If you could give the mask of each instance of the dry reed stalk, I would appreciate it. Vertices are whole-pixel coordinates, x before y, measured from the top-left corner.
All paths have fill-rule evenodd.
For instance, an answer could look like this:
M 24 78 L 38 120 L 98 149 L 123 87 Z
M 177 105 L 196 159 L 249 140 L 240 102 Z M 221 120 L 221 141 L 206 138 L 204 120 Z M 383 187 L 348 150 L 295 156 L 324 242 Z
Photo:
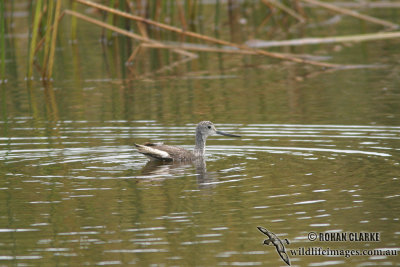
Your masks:
M 142 36 L 146 38 L 150 38 L 149 37 L 145 26 L 146 25 L 140 22 L 136 22 L 138 29 Z M 126 0 L 126 4 L 128 8 L 130 13 L 134 13 L 135 11 L 133 3 L 130 1 Z M 140 13 L 140 7 L 138 7 L 138 9 Z
M 143 37 L 149 38 L 149 36 L 147 32 L 146 25 L 144 23 L 137 21 L 136 21 L 139 31 Z M 144 15 L 143 13 L 145 13 L 144 11 L 145 7 L 142 7 L 142 0 L 136 0 L 136 9 L 138 13 Z
M 223 45 L 234 47 L 241 49 L 254 51 L 258 54 L 278 59 L 292 61 L 297 63 L 301 63 L 313 65 L 321 67 L 337 68 L 342 66 L 335 64 L 321 62 L 317 62 L 309 60 L 305 60 L 298 58 L 289 56 L 279 53 L 269 52 L 262 50 L 257 49 L 253 49 L 247 46 L 233 43 L 215 38 L 192 32 L 181 29 L 173 26 L 158 22 L 131 14 L 105 6 L 85 0 L 75 0 L 80 3 L 105 11 L 110 12 L 131 19 L 136 20 L 155 26 L 184 35 L 200 39 L 218 44 Z M 116 29 L 121 30 L 119 28 L 105 24 Z M 131 34 L 130 32 L 127 33 Z
M 177 1 L 178 13 L 181 24 L 184 30 L 187 30 L 188 28 L 187 22 L 186 22 L 184 9 L 183 9 L 181 1 Z
M 150 48 L 169 49 L 174 49 L 179 48 L 191 51 L 208 52 L 235 54 L 258 55 L 257 54 L 257 52 L 253 51 L 246 50 L 230 49 L 217 48 L 209 47 L 203 47 L 187 45 L 163 45 L 161 46 L 157 44 L 153 44 L 145 43 L 140 46 L 142 47 Z
M 158 44 L 163 45 L 163 44 L 154 40 L 147 38 L 117 27 L 89 17 L 80 13 L 69 10 L 65 10 L 65 13 L 76 17 L 91 23 L 99 26 L 106 29 L 114 31 L 118 33 L 132 38 L 143 42 L 155 43 Z M 196 58 L 198 56 L 194 54 L 180 49 L 174 49 L 173 51 L 179 54 L 192 58 Z
M 267 15 L 263 20 L 258 27 L 257 26 L 256 32 L 259 32 L 262 28 L 263 27 L 265 26 L 272 17 L 272 13 L 271 13 Z
M 328 43 L 351 42 L 358 42 L 376 40 L 400 38 L 400 32 L 396 32 L 386 32 L 367 34 L 363 34 L 347 36 L 335 36 L 331 37 L 311 38 L 294 39 L 290 40 L 276 41 L 267 41 L 263 44 L 258 47 L 272 47 L 293 46 L 306 45 L 321 44 Z
M 335 5 L 350 8 L 400 8 L 400 2 L 391 0 L 384 1 L 386 0 L 381 0 L 379 1 L 335 1 Z
M 280 9 L 296 19 L 300 22 L 303 23 L 306 21 L 304 17 L 299 14 L 295 11 L 281 3 L 281 2 L 274 0 L 262 0 L 262 2 L 266 5 L 270 4 Z
M 131 61 L 132 62 L 139 52 L 141 48 L 145 43 L 143 44 L 141 44 L 136 47 L 126 62 L 128 65 Z
M 161 2 L 160 0 L 156 0 L 155 3 L 154 14 L 153 19 L 156 20 L 160 20 L 161 15 L 161 11 L 162 5 L 161 7 Z
M 140 22 L 137 22 L 137 24 L 139 31 L 143 37 L 148 38 L 149 38 L 146 28 L 144 23 Z
M 182 29 L 177 27 L 162 23 L 131 14 L 118 10 L 114 9 L 110 9 L 109 7 L 85 0 L 75 0 L 78 2 L 107 12 L 111 12 L 124 17 L 151 25 L 167 30 L 179 33 L 180 34 L 189 36 L 222 45 L 237 47 L 241 45 L 236 44 L 226 41 L 211 37 Z
M 398 28 L 399 26 L 400 25 L 390 22 L 370 16 L 362 14 L 358 12 L 351 10 L 339 7 L 336 6 L 328 3 L 324 3 L 316 0 L 300 0 L 302 1 L 310 4 L 319 6 L 339 13 L 344 14 L 355 17 L 359 19 L 378 24 L 392 28 Z

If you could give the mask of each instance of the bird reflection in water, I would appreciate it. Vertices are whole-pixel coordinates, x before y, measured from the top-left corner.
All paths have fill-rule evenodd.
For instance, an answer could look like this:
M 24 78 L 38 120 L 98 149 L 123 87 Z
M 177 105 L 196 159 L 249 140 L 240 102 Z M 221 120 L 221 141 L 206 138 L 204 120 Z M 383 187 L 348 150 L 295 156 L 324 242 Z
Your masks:
M 216 174 L 207 172 L 206 162 L 205 162 L 204 158 L 200 158 L 193 161 L 187 162 L 174 162 L 152 161 L 148 161 L 146 165 L 141 169 L 141 174 L 145 176 L 156 177 L 164 177 L 162 178 L 171 177 L 176 177 L 186 175 L 187 171 L 193 168 L 195 169 L 198 186 L 200 188 L 207 188 L 214 187 L 218 179 Z

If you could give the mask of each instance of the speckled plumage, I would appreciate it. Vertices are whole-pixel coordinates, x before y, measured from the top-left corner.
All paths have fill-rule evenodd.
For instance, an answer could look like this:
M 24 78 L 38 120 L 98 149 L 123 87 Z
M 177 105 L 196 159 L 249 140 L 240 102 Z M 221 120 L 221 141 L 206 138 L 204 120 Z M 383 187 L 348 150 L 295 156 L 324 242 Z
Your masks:
M 212 122 L 206 121 L 202 121 L 197 125 L 196 130 L 196 141 L 194 150 L 190 151 L 178 146 L 173 146 L 161 144 L 151 143 L 146 143 L 142 145 L 136 144 L 135 145 L 138 150 L 138 152 L 143 154 L 151 160 L 172 161 L 191 161 L 196 159 L 205 155 L 205 148 L 206 140 L 208 136 L 217 134 L 234 137 L 241 137 L 237 135 L 228 134 L 217 130 L 216 129 Z
M 141 153 L 146 156 L 151 160 L 174 161 L 189 161 L 195 159 L 195 156 L 193 152 L 177 146 L 173 146 L 161 144 L 149 143 L 142 144 L 144 145 L 134 144 L 137 148 L 139 153 Z M 165 153 L 160 153 L 160 151 Z

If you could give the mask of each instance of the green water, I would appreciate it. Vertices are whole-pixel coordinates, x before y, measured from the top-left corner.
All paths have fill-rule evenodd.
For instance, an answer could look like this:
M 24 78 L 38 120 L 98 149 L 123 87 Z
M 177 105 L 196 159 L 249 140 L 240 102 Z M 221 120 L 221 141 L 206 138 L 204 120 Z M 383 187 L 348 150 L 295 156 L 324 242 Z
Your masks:
M 27 37 L 22 27 L 7 37 L 8 46 L 6 63 L 8 82 L 1 85 L 0 154 L 0 266 L 73 266 L 96 265 L 181 266 L 286 266 L 273 246 L 261 245 L 266 237 L 255 228 L 260 225 L 291 242 L 286 249 L 293 266 L 367 266 L 399 265 L 399 256 L 297 256 L 288 251 L 314 247 L 348 250 L 399 249 L 400 133 L 399 41 L 395 40 L 346 45 L 332 45 L 287 49 L 287 52 L 326 56 L 334 62 L 381 66 L 377 68 L 330 71 L 257 57 L 234 55 L 200 54 L 199 58 L 166 70 L 158 70 L 178 59 L 166 51 L 148 50 L 141 54 L 134 68 L 124 65 L 131 49 L 125 38 L 115 38 L 109 47 L 100 43 L 101 30 L 86 23 L 79 23 L 77 45 L 68 45 L 68 18 L 60 24 L 62 31 L 56 57 L 53 86 L 45 86 L 37 77 L 28 84 L 25 79 Z M 153 164 L 135 151 L 132 144 L 150 141 L 193 147 L 195 123 L 204 120 L 213 121 L 219 130 L 242 135 L 241 140 L 218 136 L 208 138 L 206 161 L 192 164 Z M 307 237 L 310 232 L 380 232 L 379 242 L 334 242 L 310 241 Z M 393 10 L 380 10 L 384 13 L 393 14 Z M 353 20 L 357 30 L 362 27 Z M 16 23 L 27 18 L 23 15 Z

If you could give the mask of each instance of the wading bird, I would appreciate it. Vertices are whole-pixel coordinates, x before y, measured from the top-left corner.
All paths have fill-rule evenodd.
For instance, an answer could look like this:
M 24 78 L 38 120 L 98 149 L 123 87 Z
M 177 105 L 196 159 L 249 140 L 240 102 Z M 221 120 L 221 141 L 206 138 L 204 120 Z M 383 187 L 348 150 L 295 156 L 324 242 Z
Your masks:
M 139 153 L 141 153 L 148 157 L 150 160 L 171 161 L 192 161 L 196 159 L 204 157 L 205 153 L 205 149 L 206 141 L 207 137 L 213 135 L 217 134 L 232 137 L 241 137 L 238 135 L 230 134 L 222 132 L 217 130 L 212 122 L 208 121 L 202 121 L 196 126 L 195 147 L 193 151 L 187 150 L 181 147 L 175 146 L 166 145 L 158 143 L 146 143 L 142 145 L 136 144 L 135 145 Z

